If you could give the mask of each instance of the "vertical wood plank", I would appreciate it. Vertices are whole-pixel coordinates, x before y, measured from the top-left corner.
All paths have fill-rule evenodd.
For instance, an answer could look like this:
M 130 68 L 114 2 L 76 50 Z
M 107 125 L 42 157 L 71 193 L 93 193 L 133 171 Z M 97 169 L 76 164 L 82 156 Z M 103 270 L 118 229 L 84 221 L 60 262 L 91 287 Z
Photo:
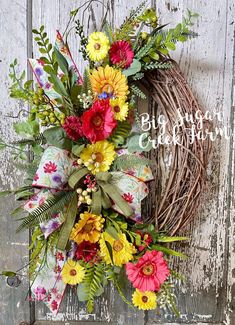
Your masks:
M 18 103 L 14 100 L 9 98 L 9 93 L 8 89 L 9 83 L 9 78 L 8 76 L 10 63 L 17 57 L 20 65 L 20 69 L 25 69 L 27 62 L 27 0 L 11 0 L 13 1 L 2 0 L 0 8 L 0 31 L 1 35 L 0 42 L 0 65 L 1 69 L 0 80 L 1 87 L 0 98 L 1 111 L 0 136 L 8 142 L 15 140 L 15 136 L 12 123 L 16 121 L 6 116 L 11 115 L 15 116 L 23 107 L 23 103 Z M 28 259 L 28 232 L 15 234 L 17 223 L 14 218 L 10 216 L 10 212 L 15 208 L 14 198 L 2 198 L 0 201 L 0 212 L 1 224 L 0 235 L 1 239 L 0 244 L 1 257 L 0 264 L 0 270 L 15 270 L 26 264 Z M 24 274 L 21 285 L 17 288 L 11 288 L 6 285 L 5 278 L 0 278 L 1 293 L 0 298 L 0 325 L 10 324 L 17 325 L 23 321 L 29 321 L 30 317 L 29 308 L 29 303 L 25 299 L 28 288 L 28 283 L 26 269 L 20 272 Z M 0 160 L 0 186 L 1 190 L 10 188 L 13 189 L 20 185 L 20 181 L 22 178 L 22 173 L 14 165 L 9 150 L 1 151 Z

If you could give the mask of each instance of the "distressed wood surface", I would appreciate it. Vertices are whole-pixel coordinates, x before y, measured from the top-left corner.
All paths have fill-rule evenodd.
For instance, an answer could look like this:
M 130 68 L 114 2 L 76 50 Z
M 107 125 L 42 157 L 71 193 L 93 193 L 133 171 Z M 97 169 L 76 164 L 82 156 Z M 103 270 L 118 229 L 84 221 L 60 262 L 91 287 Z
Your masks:
M 15 140 L 13 125 L 14 119 L 5 116 L 10 115 L 16 116 L 22 107 L 22 103 L 17 103 L 14 99 L 9 99 L 8 88 L 9 81 L 8 76 L 10 63 L 17 57 L 22 70 L 26 67 L 27 49 L 27 0 L 13 0 L 9 2 L 8 0 L 0 0 L 0 29 L 1 33 L 0 42 L 0 106 L 1 107 L 0 114 L 0 137 L 6 140 Z M 28 232 L 15 235 L 15 230 L 17 225 L 13 218 L 10 216 L 10 212 L 16 207 L 13 197 L 0 199 L 0 218 L 1 222 L 0 233 L 0 270 L 15 270 L 26 264 L 28 259 Z M 23 321 L 29 321 L 30 316 L 29 307 L 29 303 L 25 299 L 28 289 L 28 285 L 27 276 L 22 278 L 22 284 L 17 288 L 11 288 L 7 286 L 5 278 L 0 277 L 0 325 L 17 325 Z M 13 164 L 9 150 L 1 151 L 0 160 L 0 189 L 6 189 L 13 188 L 19 185 L 19 181 L 22 175 Z M 25 269 L 21 273 L 25 274 Z
M 191 241 L 180 248 L 190 257 L 186 262 L 176 260 L 171 263 L 187 276 L 186 283 L 176 287 L 179 298 L 180 319 L 176 319 L 167 311 L 163 314 L 135 312 L 125 305 L 112 287 L 106 290 L 105 296 L 97 301 L 94 313 L 87 315 L 84 305 L 79 303 L 71 290 L 67 294 L 60 311 L 56 318 L 41 304 L 36 305 L 34 318 L 37 325 L 50 324 L 62 324 L 66 325 L 91 323 L 92 324 L 155 324 L 159 323 L 176 325 L 180 323 L 227 325 L 235 325 L 235 244 L 234 167 L 234 138 L 229 141 L 220 138 L 216 143 L 209 171 L 209 184 L 205 200 L 196 220 L 185 233 L 191 234 Z M 220 1 L 188 0 L 149 0 L 152 6 L 157 6 L 162 23 L 178 23 L 186 13 L 187 7 L 201 15 L 193 28 L 200 36 L 179 46 L 174 56 L 179 62 L 184 73 L 202 105 L 206 110 L 223 112 L 224 122 L 234 130 L 235 93 L 234 30 L 235 5 L 233 0 Z M 55 29 L 64 30 L 69 16 L 69 12 L 85 2 L 76 0 L 33 0 L 20 0 L 16 1 L 0 0 L 0 25 L 1 35 L 0 42 L 1 90 L 0 97 L 3 116 L 19 110 L 16 101 L 9 100 L 7 92 L 8 64 L 17 56 L 22 66 L 26 66 L 27 53 L 32 52 L 35 58 L 38 54 L 34 46 L 32 47 L 31 23 L 36 28 L 44 24 L 52 41 L 55 37 Z M 0 268 L 16 268 L 22 265 L 22 258 L 27 255 L 28 234 L 14 234 L 9 212 L 13 205 L 13 199 L 7 201 L 1 200 L 0 207 L 2 224 L 1 231 L 1 252 L 7 250 L 7 256 L 0 260 Z M 29 305 L 24 300 L 28 282 L 24 280 L 22 286 L 16 289 L 8 288 L 1 278 L 0 325 L 17 325 L 22 321 L 30 321 Z M 13 168 L 8 151 L 1 153 L 1 163 L 0 184 L 2 188 L 14 187 L 20 174 Z M 111 0 L 109 4 L 111 9 L 108 18 L 113 25 L 119 25 L 132 7 L 136 7 L 141 1 Z M 93 3 L 82 17 L 86 32 L 90 32 L 99 26 L 101 17 L 105 9 L 100 3 Z M 80 70 L 83 70 L 84 64 L 78 51 L 79 45 L 78 37 L 71 33 L 71 50 Z M 1 118 L 1 134 L 8 139 L 13 139 L 14 135 L 8 119 Z M 150 201 L 145 209 L 146 213 L 151 212 L 155 204 L 153 194 Z M 108 6 L 108 0 L 103 0 L 104 5 Z M 127 288 L 127 293 L 130 298 L 131 290 Z

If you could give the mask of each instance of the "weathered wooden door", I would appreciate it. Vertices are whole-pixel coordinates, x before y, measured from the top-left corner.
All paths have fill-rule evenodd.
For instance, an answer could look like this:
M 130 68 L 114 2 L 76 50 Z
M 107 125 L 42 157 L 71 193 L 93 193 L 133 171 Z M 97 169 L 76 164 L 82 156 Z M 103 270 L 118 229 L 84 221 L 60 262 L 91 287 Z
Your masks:
M 135 312 L 125 306 L 112 288 L 106 291 L 105 297 L 97 302 L 94 313 L 87 315 L 84 305 L 78 303 L 72 291 L 68 292 L 59 314 L 55 319 L 42 304 L 30 304 L 25 298 L 28 287 L 27 276 L 23 278 L 19 287 L 11 288 L 6 285 L 5 279 L 0 279 L 0 325 L 40 324 L 57 325 L 84 324 L 88 322 L 92 324 L 133 324 L 138 325 L 164 323 L 176 324 L 180 323 L 201 324 L 235 324 L 235 254 L 234 223 L 235 215 L 234 184 L 235 162 L 234 139 L 229 140 L 219 139 L 214 146 L 214 152 L 209 172 L 210 181 L 208 191 L 202 208 L 191 228 L 192 238 L 190 243 L 181 248 L 189 255 L 188 261 L 176 261 L 180 271 L 186 275 L 187 282 L 178 286 L 179 307 L 181 314 L 180 319 L 176 319 L 167 311 L 163 314 Z M 161 22 L 172 23 L 180 21 L 188 8 L 200 14 L 195 30 L 200 36 L 180 46 L 174 57 L 178 60 L 201 104 L 208 110 L 223 112 L 224 121 L 234 132 L 235 86 L 234 38 L 235 24 L 235 0 L 153 0 L 148 3 L 158 8 Z M 7 115 L 15 116 L 23 107 L 8 98 L 8 66 L 17 56 L 22 69 L 27 67 L 27 57 L 37 56 L 32 39 L 32 26 L 37 28 L 44 23 L 52 41 L 55 36 L 56 29 L 64 30 L 71 10 L 86 2 L 85 0 L 0 0 L 0 92 L 1 136 L 6 139 L 14 139 L 11 123 Z M 28 258 L 28 233 L 15 234 L 16 223 L 9 214 L 14 205 L 14 199 L 1 199 L 0 204 L 1 223 L 0 230 L 1 237 L 0 244 L 0 269 L 15 269 L 26 263 Z M 8 188 L 20 183 L 22 176 L 12 162 L 8 151 L 1 152 L 0 188 Z M 139 4 L 142 0 L 110 0 L 110 13 L 108 18 L 113 25 L 120 24 L 131 8 Z M 87 31 L 98 27 L 104 8 L 101 3 L 107 6 L 107 0 L 94 2 L 87 9 L 82 19 Z M 71 51 L 81 70 L 83 69 L 82 59 L 78 51 L 79 43 L 74 34 L 71 38 Z M 31 78 L 29 69 L 27 77 Z

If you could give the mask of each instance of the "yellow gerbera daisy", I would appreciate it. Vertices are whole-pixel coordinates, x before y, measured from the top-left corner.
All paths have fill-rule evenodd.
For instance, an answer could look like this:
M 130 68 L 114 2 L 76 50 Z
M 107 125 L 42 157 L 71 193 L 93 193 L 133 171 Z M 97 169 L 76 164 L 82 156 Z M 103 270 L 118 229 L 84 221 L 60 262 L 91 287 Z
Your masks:
M 63 267 L 61 274 L 63 282 L 67 284 L 74 285 L 75 285 L 83 281 L 85 274 L 85 270 L 78 262 L 71 260 L 73 259 L 68 259 L 64 266 Z
M 99 240 L 101 231 L 103 227 L 104 219 L 101 215 L 99 216 L 95 215 L 86 211 L 82 214 L 80 214 L 80 220 L 75 225 L 71 232 L 70 239 L 74 241 L 78 244 L 79 244 L 84 241 L 88 241 L 92 243 L 96 243 Z
M 106 232 L 102 232 L 99 243 L 100 244 L 101 256 L 107 264 L 113 264 L 117 266 L 121 266 L 126 263 L 133 259 L 133 255 L 136 251 L 135 247 L 130 243 L 128 241 L 125 234 L 119 234 L 119 238 L 120 239 L 116 240 Z M 112 257 L 113 261 L 112 262 L 111 258 L 106 242 L 108 242 L 112 248 Z
M 88 43 L 86 49 L 90 59 L 93 61 L 97 61 L 97 62 L 101 61 L 107 56 L 110 46 L 108 37 L 102 32 L 94 32 L 89 36 Z
M 87 145 L 83 150 L 80 155 L 80 157 L 87 168 L 90 171 L 94 174 L 98 173 L 99 172 L 103 172 L 108 171 L 116 156 L 116 153 L 114 149 L 114 145 L 110 143 L 106 140 L 102 141 L 99 141 L 93 144 Z
M 111 99 L 110 102 L 116 120 L 123 121 L 127 118 L 128 112 L 128 103 L 125 102 L 125 99 L 121 98 L 114 98 L 116 99 Z
M 142 310 L 149 310 L 156 309 L 157 304 L 156 303 L 156 295 L 154 292 L 148 291 L 142 292 L 137 289 L 136 289 L 132 296 L 132 301 L 135 307 L 137 307 Z
M 125 75 L 119 70 L 106 65 L 105 67 L 100 67 L 96 70 L 92 71 L 90 79 L 92 88 L 94 93 L 101 94 L 104 92 L 112 95 L 115 97 L 126 97 L 128 93 L 128 88 L 127 79 Z

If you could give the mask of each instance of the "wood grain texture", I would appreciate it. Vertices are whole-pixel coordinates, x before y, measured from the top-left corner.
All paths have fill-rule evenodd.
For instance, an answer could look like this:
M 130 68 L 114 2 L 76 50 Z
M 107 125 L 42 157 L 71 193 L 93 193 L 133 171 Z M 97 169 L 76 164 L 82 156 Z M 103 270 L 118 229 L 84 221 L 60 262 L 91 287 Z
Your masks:
M 0 29 L 1 33 L 0 42 L 0 83 L 1 87 L 0 96 L 0 104 L 1 108 L 0 137 L 8 141 L 15 141 L 15 136 L 12 125 L 13 126 L 14 119 L 6 116 L 11 115 L 15 116 L 23 106 L 22 103 L 18 103 L 14 100 L 9 98 L 9 92 L 8 90 L 9 80 L 8 76 L 10 63 L 17 57 L 20 65 L 20 69 L 24 69 L 27 64 L 27 23 L 26 0 L 14 0 L 10 2 L 7 0 L 1 0 L 0 5 Z M 9 198 L 1 198 L 0 203 L 0 218 L 1 222 L 0 233 L 0 250 L 1 254 L 0 265 L 0 270 L 16 270 L 26 264 L 28 259 L 28 232 L 15 235 L 17 224 L 10 213 L 16 206 L 13 196 Z M 23 271 L 24 276 L 21 285 L 17 288 L 10 288 L 6 283 L 5 278 L 0 277 L 0 325 L 17 325 L 22 321 L 29 321 L 29 303 L 25 299 L 28 288 L 27 274 Z M 22 174 L 13 164 L 9 150 L 1 151 L 0 160 L 0 190 L 12 188 L 19 186 L 19 184 Z
M 192 238 L 190 243 L 177 247 L 189 255 L 189 259 L 184 262 L 177 260 L 172 261 L 173 265 L 188 278 L 186 283 L 177 287 L 181 317 L 177 320 L 167 311 L 161 315 L 153 313 L 134 312 L 124 304 L 114 288 L 108 288 L 102 298 L 97 300 L 94 313 L 87 315 L 84 304 L 79 304 L 73 291 L 69 289 L 58 316 L 54 319 L 48 309 L 41 304 L 37 304 L 35 313 L 36 325 L 50 324 L 63 325 L 84 324 L 88 322 L 92 324 L 121 324 L 134 325 L 169 324 L 176 325 L 184 323 L 203 325 L 235 324 L 235 202 L 234 195 L 235 157 L 234 138 L 229 141 L 220 138 L 216 143 L 209 171 L 209 184 L 207 193 L 198 217 L 186 232 Z M 235 131 L 234 119 L 235 103 L 234 21 L 235 13 L 234 0 L 196 0 L 148 0 L 151 5 L 158 8 L 161 23 L 171 22 L 173 26 L 180 21 L 188 8 L 200 14 L 194 29 L 200 36 L 179 46 L 173 57 L 180 62 L 181 68 L 204 109 L 223 113 L 225 123 Z M 8 64 L 17 56 L 22 67 L 26 66 L 27 53 L 31 52 L 30 41 L 32 37 L 30 30 L 26 28 L 30 21 L 35 29 L 44 24 L 52 42 L 54 42 L 56 29 L 63 31 L 68 20 L 69 12 L 85 2 L 81 0 L 27 0 L 0 0 L 0 62 L 1 72 L 0 77 L 1 91 L 0 96 L 2 117 L 1 122 L 1 134 L 4 138 L 13 139 L 12 127 L 4 116 L 12 112 L 16 113 L 21 107 L 14 101 L 8 98 L 7 82 Z M 2 222 L 0 250 L 9 252 L 0 262 L 0 269 L 8 269 L 21 267 L 23 257 L 27 257 L 28 233 L 14 235 L 9 217 L 9 212 L 13 205 L 13 199 L 6 202 L 2 198 L 0 205 Z M 0 325 L 17 325 L 22 321 L 29 321 L 29 304 L 24 301 L 28 281 L 23 280 L 23 285 L 17 289 L 8 288 L 1 278 L 0 317 Z M 128 2 L 124 0 L 103 0 L 103 5 L 94 2 L 86 11 L 84 15 L 79 15 L 88 33 L 99 27 L 100 19 L 109 4 L 110 7 L 108 18 L 113 26 L 120 24 L 131 8 L 137 6 L 142 0 L 133 0 Z M 13 168 L 8 150 L 0 156 L 1 163 L 0 182 L 1 188 L 14 187 L 21 174 Z M 79 52 L 79 38 L 72 32 L 70 36 L 71 51 L 80 71 L 84 70 L 84 63 Z M 145 204 L 144 211 L 146 215 L 152 212 L 156 204 L 155 194 L 152 190 L 149 202 Z M 131 297 L 131 289 L 125 284 L 127 296 Z M 33 55 L 37 58 L 38 52 L 33 45 Z M 153 111 L 153 106 L 149 103 L 149 112 Z M 142 109 L 146 109 L 146 105 L 141 104 Z M 32 17 L 29 13 L 32 4 Z

